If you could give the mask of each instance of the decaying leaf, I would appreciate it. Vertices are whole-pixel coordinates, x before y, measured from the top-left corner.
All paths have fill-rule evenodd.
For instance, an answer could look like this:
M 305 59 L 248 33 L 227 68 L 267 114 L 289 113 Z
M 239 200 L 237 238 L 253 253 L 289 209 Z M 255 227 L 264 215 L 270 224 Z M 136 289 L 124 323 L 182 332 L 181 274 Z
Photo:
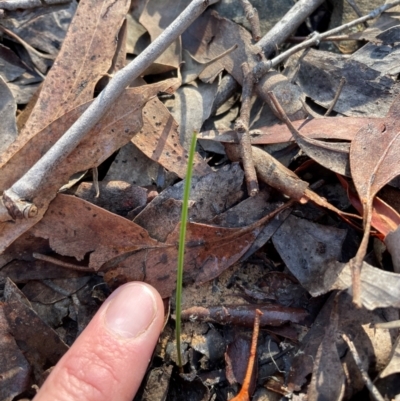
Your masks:
M 0 97 L 1 101 L 0 106 L 0 119 L 2 122 L 0 129 L 0 154 L 7 149 L 8 146 L 15 140 L 17 136 L 16 113 L 16 103 L 12 94 L 5 81 L 0 74 Z
M 16 341 L 10 333 L 10 328 L 4 312 L 4 303 L 0 303 L 0 345 L 1 349 L 0 358 L 0 400 L 11 401 L 14 397 L 23 392 L 28 388 L 29 382 L 30 367 L 22 352 L 18 347 Z
M 186 7 L 189 3 L 187 0 L 178 2 L 178 3 L 173 0 L 163 2 L 162 7 L 162 13 L 160 9 L 160 3 L 156 0 L 147 0 L 144 8 L 140 17 L 139 22 L 146 28 L 150 35 L 152 41 L 158 37 L 175 19 Z M 153 64 L 145 74 L 156 74 L 172 70 L 177 69 L 181 62 L 182 57 L 181 52 L 181 42 L 179 37 Z
M 144 188 L 131 185 L 123 181 L 110 181 L 108 182 L 99 182 L 99 188 L 100 192 L 99 196 L 96 196 L 96 191 L 93 183 L 82 182 L 72 193 L 76 196 L 103 208 L 113 213 L 124 216 L 133 209 L 146 206 L 147 201 L 148 191 Z
M 249 247 L 259 232 L 259 228 L 246 228 L 230 229 L 188 222 L 186 240 L 184 282 L 200 284 L 218 277 L 222 272 L 238 260 Z M 132 280 L 144 280 L 155 287 L 160 293 L 162 297 L 169 297 L 175 288 L 177 257 L 177 246 L 179 235 L 179 224 L 168 236 L 164 244 L 160 244 L 156 247 L 146 248 L 132 255 L 127 254 L 125 259 L 115 266 L 120 260 L 111 261 L 103 266 L 101 270 L 105 272 L 104 279 L 110 286 L 115 287 Z
M 374 308 L 400 307 L 400 274 L 385 271 L 372 266 L 365 262 L 363 262 L 360 279 L 361 289 L 361 302 L 364 307 L 371 310 L 376 309 Z M 348 264 L 336 266 L 342 269 L 335 282 L 329 289 L 337 289 L 342 290 L 351 288 L 351 269 L 349 263 Z
M 324 335 L 316 353 L 310 385 L 308 389 L 308 397 L 311 399 L 325 398 L 334 401 L 342 400 L 344 392 L 345 377 L 338 352 L 336 341 L 338 326 L 338 320 L 337 300 L 335 300 L 331 313 L 329 321 L 329 326 L 325 331 Z
M 390 252 L 392 259 L 393 266 L 394 270 L 396 273 L 400 273 L 400 251 L 399 246 L 400 240 L 399 235 L 400 237 L 400 223 L 399 226 L 393 231 L 389 232 L 385 239 L 385 243 L 389 252 Z
M 80 2 L 65 39 L 53 67 L 48 74 L 41 90 L 40 96 L 22 133 L 26 139 L 30 138 L 68 111 L 93 98 L 94 87 L 101 77 L 108 72 L 117 46 L 115 38 L 131 3 L 126 0 L 116 2 L 112 0 L 86 0 Z
M 7 280 L 4 290 L 4 295 L 5 301 L 3 309 L 12 334 L 16 341 L 23 346 L 24 355 L 33 367 L 36 378 L 40 380 L 44 370 L 48 368 L 48 364 L 55 365 L 63 354 L 68 350 L 68 346 L 61 340 L 58 334 L 39 318 L 35 311 L 31 307 L 29 301 L 11 280 Z
M 304 93 L 317 103 L 327 108 L 335 94 L 338 83 L 343 76 L 346 80 L 346 84 L 343 89 L 339 99 L 335 106 L 334 110 L 347 116 L 356 116 L 383 117 L 387 112 L 398 94 L 398 88 L 395 84 L 395 79 L 368 66 L 358 60 L 346 56 L 309 48 L 306 55 L 301 57 L 299 70 L 294 81 L 302 88 Z M 295 54 L 296 63 L 299 56 Z
M 151 239 L 145 230 L 136 224 L 76 197 L 59 194 L 50 205 L 43 219 L 33 227 L 32 232 L 35 236 L 48 239 L 52 249 L 61 255 L 73 257 L 79 261 L 90 255 L 88 266 L 98 271 L 105 262 L 122 254 L 143 248 L 157 246 L 157 241 Z
M 315 384 L 327 388 L 333 383 L 332 393 L 340 394 L 340 389 L 344 371 L 345 379 L 345 390 L 344 399 L 348 399 L 364 387 L 364 383 L 350 353 L 346 351 L 347 346 L 337 333 L 345 333 L 353 338 L 356 348 L 362 352 L 361 356 L 365 370 L 380 370 L 388 363 L 392 347 L 392 343 L 395 338 L 387 329 L 378 331 L 371 326 L 370 322 L 380 322 L 384 321 L 380 312 L 357 308 L 353 303 L 349 294 L 342 292 L 331 294 L 318 315 L 312 327 L 303 340 L 301 345 L 292 362 L 288 380 L 288 388 L 292 391 L 299 391 L 310 373 L 318 373 Z M 314 367 L 318 351 L 325 367 L 318 372 L 318 366 Z M 335 305 L 337 301 L 337 324 L 335 320 Z M 331 375 L 325 375 L 325 368 L 330 370 Z M 329 369 L 329 359 L 333 358 L 330 365 L 333 370 Z M 325 346 L 327 355 L 322 354 Z M 330 338 L 331 345 L 326 337 Z M 331 377 L 336 374 L 340 377 Z M 336 353 L 333 347 L 337 348 Z
M 224 212 L 240 200 L 243 196 L 241 189 L 243 178 L 243 172 L 238 164 L 234 164 L 225 167 L 216 172 L 200 177 L 195 177 L 192 179 L 190 200 L 193 202 L 189 209 L 189 219 L 194 222 L 210 223 L 214 217 Z M 134 220 L 134 222 L 145 228 L 152 237 L 160 241 L 165 242 L 168 235 L 173 231 L 180 220 L 181 206 L 183 195 L 184 182 L 182 181 L 165 190 L 151 202 L 147 206 Z M 215 196 L 211 197 L 209 195 L 217 185 L 219 189 Z M 212 224 L 220 225 L 217 222 Z
M 391 108 L 387 117 L 383 125 L 369 124 L 360 130 L 352 141 L 350 149 L 350 162 L 352 177 L 363 207 L 364 235 L 358 251 L 353 263 L 353 289 L 354 299 L 356 303 L 360 303 L 360 290 L 359 285 L 361 264 L 366 254 L 371 225 L 373 200 L 377 192 L 386 184 L 395 177 L 400 174 L 400 169 L 398 161 L 398 157 L 400 149 L 400 135 L 398 125 L 400 110 L 396 100 Z
M 320 225 L 291 215 L 285 221 L 276 232 L 272 238 L 274 245 L 290 271 L 308 291 L 314 286 L 313 282 L 318 279 L 328 262 L 339 260 L 341 257 L 342 245 L 346 235 L 346 230 L 339 229 Z

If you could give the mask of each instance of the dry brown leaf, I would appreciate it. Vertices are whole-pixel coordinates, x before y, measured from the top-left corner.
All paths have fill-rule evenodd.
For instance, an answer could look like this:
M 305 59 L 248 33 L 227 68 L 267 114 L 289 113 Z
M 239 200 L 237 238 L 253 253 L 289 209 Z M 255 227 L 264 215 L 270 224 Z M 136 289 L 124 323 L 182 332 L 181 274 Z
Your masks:
M 141 115 L 144 104 L 159 92 L 166 90 L 177 82 L 173 79 L 142 87 L 127 89 L 103 118 L 94 127 L 88 135 L 72 153 L 64 160 L 55 165 L 52 170 L 42 176 L 42 191 L 39 197 L 32 200 L 37 206 L 39 210 L 38 216 L 28 219 L 21 219 L 16 222 L 1 222 L 0 227 L 1 242 L 0 253 L 17 238 L 41 219 L 49 203 L 55 196 L 58 189 L 67 182 L 72 174 L 97 166 L 115 151 L 128 142 L 141 127 L 142 123 Z M 22 176 L 74 122 L 90 104 L 90 102 L 71 111 L 51 124 L 25 144 L 23 140 L 11 145 L 6 154 L 0 155 L 0 190 L 4 190 Z
M 360 305 L 360 271 L 367 249 L 371 225 L 373 200 L 378 191 L 391 180 L 400 174 L 400 165 L 398 162 L 398 156 L 400 152 L 400 135 L 398 121 L 400 117 L 400 111 L 397 98 L 393 104 L 387 117 L 379 124 L 370 123 L 359 131 L 351 143 L 350 152 L 350 162 L 352 178 L 363 207 L 364 235 L 357 254 L 353 260 L 353 290 L 354 302 Z
M 63 114 L 81 104 L 93 98 L 94 87 L 101 77 L 106 74 L 111 66 L 112 61 L 117 45 L 116 37 L 131 3 L 127 0 L 118 1 L 112 0 L 85 0 L 80 2 L 63 43 L 62 47 L 56 59 L 43 84 L 39 98 L 26 124 L 22 133 L 27 140 Z
M 50 205 L 44 217 L 31 231 L 34 236 L 49 239 L 49 243 L 52 249 L 60 255 L 72 257 L 79 261 L 89 256 L 88 266 L 98 271 L 104 263 L 123 254 L 144 248 L 157 246 L 158 242 L 150 238 L 146 230 L 134 223 L 122 217 L 113 214 L 84 200 L 71 196 L 59 194 Z
M 89 257 L 88 265 L 95 270 L 105 271 L 105 280 L 114 287 L 130 280 L 143 280 L 155 286 L 164 298 L 170 296 L 175 287 L 177 255 L 177 246 L 179 235 L 179 224 L 163 244 L 149 237 L 145 229 L 130 221 L 106 211 L 78 198 L 59 194 L 51 204 L 45 216 L 30 232 L 37 237 L 48 238 L 51 248 L 61 255 L 73 257 L 79 260 Z M 230 229 L 190 223 L 188 227 L 185 268 L 185 281 L 200 283 L 213 279 L 239 259 L 248 248 L 260 230 L 259 228 Z
M 188 223 L 187 229 L 185 259 L 184 282 L 200 284 L 218 277 L 221 273 L 238 260 L 249 247 L 259 232 L 260 228 L 248 229 L 248 227 L 237 229 L 230 229 L 194 223 Z M 160 244 L 155 248 L 144 249 L 127 258 L 116 267 L 110 269 L 109 264 L 105 265 L 101 270 L 106 272 L 104 276 L 105 281 L 113 287 L 118 286 L 128 281 L 137 280 L 143 280 L 152 285 L 158 290 L 163 298 L 170 296 L 175 289 L 177 259 L 178 255 L 179 223 L 174 231 L 167 237 L 165 244 Z

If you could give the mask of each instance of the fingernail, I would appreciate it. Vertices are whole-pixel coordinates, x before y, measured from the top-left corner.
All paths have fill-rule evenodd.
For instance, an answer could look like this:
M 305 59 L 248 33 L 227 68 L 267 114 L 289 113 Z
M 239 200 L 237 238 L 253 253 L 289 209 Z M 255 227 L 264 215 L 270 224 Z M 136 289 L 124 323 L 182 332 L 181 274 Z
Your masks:
M 133 283 L 127 285 L 113 293 L 109 300 L 109 304 L 105 313 L 105 318 L 106 324 L 111 331 L 125 338 L 133 338 L 138 337 L 141 333 L 145 332 L 153 321 L 156 315 L 156 300 L 151 290 L 147 286 L 140 283 Z

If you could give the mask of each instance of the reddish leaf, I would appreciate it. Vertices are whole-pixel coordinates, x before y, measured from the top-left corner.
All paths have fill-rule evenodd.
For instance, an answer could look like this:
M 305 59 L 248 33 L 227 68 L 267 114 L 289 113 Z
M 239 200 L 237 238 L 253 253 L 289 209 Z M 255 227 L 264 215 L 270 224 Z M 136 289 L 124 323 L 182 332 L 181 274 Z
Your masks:
M 400 216 L 398 212 L 393 208 L 381 199 L 376 196 L 373 202 L 371 224 L 371 225 L 383 235 L 378 235 L 382 241 L 390 232 L 395 230 L 400 224 Z M 340 182 L 347 191 L 348 196 L 352 204 L 357 210 L 361 215 L 363 210 L 361 203 L 358 196 L 356 194 L 350 187 L 347 181 L 342 177 L 338 174 L 338 178 Z

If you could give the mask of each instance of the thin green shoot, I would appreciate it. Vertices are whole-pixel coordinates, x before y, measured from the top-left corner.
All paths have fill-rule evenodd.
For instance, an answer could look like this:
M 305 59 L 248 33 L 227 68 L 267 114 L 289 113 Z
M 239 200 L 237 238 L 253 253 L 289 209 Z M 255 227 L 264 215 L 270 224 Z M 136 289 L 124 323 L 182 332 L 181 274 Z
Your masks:
M 183 197 L 179 240 L 178 257 L 177 277 L 176 292 L 176 313 L 175 311 L 176 319 L 176 341 L 178 365 L 181 372 L 183 372 L 182 358 L 181 353 L 181 302 L 182 296 L 183 274 L 184 264 L 185 244 L 188 215 L 188 208 L 191 184 L 194 159 L 197 137 L 194 131 L 192 138 L 188 157 L 187 172 L 185 180 Z

